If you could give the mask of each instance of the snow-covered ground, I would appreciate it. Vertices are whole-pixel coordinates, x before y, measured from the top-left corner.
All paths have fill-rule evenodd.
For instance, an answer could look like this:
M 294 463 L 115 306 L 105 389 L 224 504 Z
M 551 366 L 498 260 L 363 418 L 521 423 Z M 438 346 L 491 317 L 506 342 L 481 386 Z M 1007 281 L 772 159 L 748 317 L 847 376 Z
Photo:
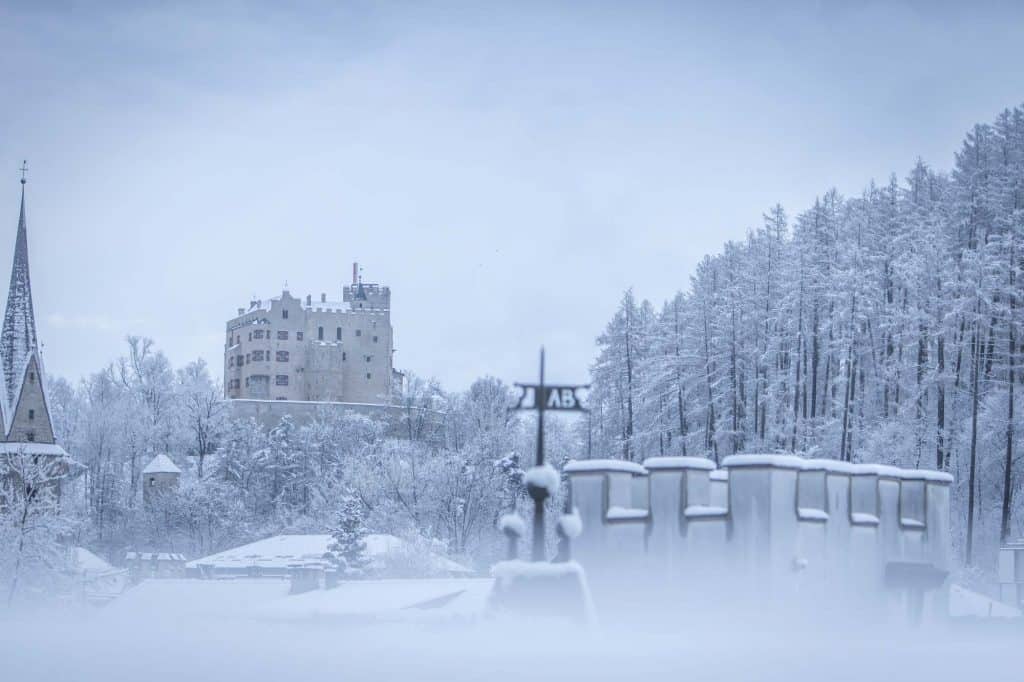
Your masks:
M 259 682 L 338 680 L 673 680 L 759 680 L 797 682 L 804 680 L 1016 680 L 1019 669 L 1020 621 L 934 625 L 911 631 L 899 626 L 852 629 L 801 626 L 765 615 L 740 620 L 723 614 L 679 610 L 675 619 L 655 618 L 645 627 L 643 614 L 633 614 L 628 624 L 607 618 L 591 629 L 535 620 L 506 622 L 478 616 L 490 581 L 469 579 L 371 581 L 347 583 L 333 591 L 287 596 L 287 580 L 151 580 L 133 589 L 110 607 L 76 618 L 38 617 L 0 623 L 0 680 L 93 682 L 205 680 Z

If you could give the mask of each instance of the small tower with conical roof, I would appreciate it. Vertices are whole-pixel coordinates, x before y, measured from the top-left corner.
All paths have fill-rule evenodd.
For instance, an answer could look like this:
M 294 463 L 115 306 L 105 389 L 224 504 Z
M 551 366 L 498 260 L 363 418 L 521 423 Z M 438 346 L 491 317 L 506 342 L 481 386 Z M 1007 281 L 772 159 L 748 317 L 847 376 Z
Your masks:
M 145 504 L 152 504 L 162 497 L 173 492 L 178 488 L 181 471 L 167 455 L 162 453 L 155 456 L 142 471 L 143 485 L 143 498 Z

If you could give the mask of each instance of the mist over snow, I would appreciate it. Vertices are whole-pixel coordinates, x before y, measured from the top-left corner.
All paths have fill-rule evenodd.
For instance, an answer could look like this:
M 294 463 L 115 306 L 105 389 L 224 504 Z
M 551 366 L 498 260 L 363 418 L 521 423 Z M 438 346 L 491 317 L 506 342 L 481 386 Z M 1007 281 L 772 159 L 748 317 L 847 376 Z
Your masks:
M 1024 109 L 1020 3 L 619 3 L 307 2 L 294 3 L 0 5 L 0 131 L 0 260 L 14 254 L 0 343 L 0 681 L 575 680 L 953 681 L 1018 679 L 1024 619 Z

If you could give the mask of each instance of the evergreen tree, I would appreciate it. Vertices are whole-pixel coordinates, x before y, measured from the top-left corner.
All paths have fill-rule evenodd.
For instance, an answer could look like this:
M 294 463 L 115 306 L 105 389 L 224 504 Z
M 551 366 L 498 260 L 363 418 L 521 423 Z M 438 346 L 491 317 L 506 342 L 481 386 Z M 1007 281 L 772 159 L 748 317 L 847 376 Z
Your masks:
M 355 495 L 347 494 L 341 500 L 335 523 L 330 531 L 333 541 L 328 548 L 333 560 L 347 577 L 364 577 L 369 569 L 369 561 L 366 555 L 366 538 L 368 532 L 364 522 L 364 505 Z

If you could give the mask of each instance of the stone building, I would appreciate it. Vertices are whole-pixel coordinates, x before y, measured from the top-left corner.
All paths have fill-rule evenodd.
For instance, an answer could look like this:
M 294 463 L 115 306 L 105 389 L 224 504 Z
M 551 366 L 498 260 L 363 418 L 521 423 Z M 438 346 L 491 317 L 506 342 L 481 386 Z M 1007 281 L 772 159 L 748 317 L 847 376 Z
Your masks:
M 394 384 L 402 376 L 392 368 L 393 334 L 390 318 L 390 290 L 386 286 L 361 282 L 354 264 L 352 284 L 343 288 L 341 300 L 328 300 L 327 296 L 296 298 L 287 290 L 274 298 L 251 301 L 248 308 L 239 308 L 237 316 L 227 322 L 224 363 L 225 398 L 232 400 L 329 402 L 385 405 L 390 403 Z
M 150 461 L 142 471 L 143 489 L 143 500 L 145 504 L 151 504 L 163 495 L 172 493 L 177 490 L 182 472 L 166 454 L 158 454 Z
M 44 369 L 35 326 L 29 267 L 26 212 L 25 207 L 25 180 L 23 176 L 20 210 L 9 289 L 0 335 L 0 364 L 3 370 L 3 385 L 0 391 L 0 421 L 3 427 L 0 457 L 12 457 L 19 454 L 32 455 L 33 466 L 52 461 L 55 467 L 34 478 L 54 484 L 67 473 L 70 460 L 62 447 L 56 443 L 46 393 Z

